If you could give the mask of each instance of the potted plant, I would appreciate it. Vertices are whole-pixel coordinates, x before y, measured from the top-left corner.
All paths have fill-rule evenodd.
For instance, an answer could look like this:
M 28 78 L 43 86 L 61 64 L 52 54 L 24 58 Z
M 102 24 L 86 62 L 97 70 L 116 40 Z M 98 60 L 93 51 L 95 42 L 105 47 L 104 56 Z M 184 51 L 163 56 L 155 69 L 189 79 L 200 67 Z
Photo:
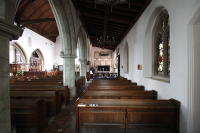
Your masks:
M 19 76 L 23 76 L 24 75 L 24 71 L 20 70 L 16 72 L 18 73 L 15 75 Z

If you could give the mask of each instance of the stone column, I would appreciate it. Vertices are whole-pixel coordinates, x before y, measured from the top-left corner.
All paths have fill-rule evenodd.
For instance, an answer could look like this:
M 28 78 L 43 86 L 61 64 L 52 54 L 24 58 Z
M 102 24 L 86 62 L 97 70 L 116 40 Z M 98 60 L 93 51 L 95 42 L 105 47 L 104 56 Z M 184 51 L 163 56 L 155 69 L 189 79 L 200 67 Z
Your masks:
M 61 55 L 60 55 L 62 59 L 63 57 L 63 84 L 64 86 L 68 86 L 69 87 L 70 95 L 70 100 L 74 97 L 76 96 L 75 78 L 75 60 L 76 56 L 72 55 Z
M 80 58 L 79 62 L 80 60 L 81 67 L 80 72 L 80 76 L 85 76 L 85 78 L 87 78 L 86 75 L 86 66 L 87 60 L 81 60 Z
M 9 67 L 10 69 L 9 60 L 9 41 L 13 39 L 18 39 L 18 37 L 22 35 L 23 31 L 21 28 L 15 26 L 4 20 L 0 18 L 0 65 L 1 63 L 0 68 L 0 132 L 5 133 L 10 133 L 11 131 L 11 127 L 10 108 L 10 88 Z

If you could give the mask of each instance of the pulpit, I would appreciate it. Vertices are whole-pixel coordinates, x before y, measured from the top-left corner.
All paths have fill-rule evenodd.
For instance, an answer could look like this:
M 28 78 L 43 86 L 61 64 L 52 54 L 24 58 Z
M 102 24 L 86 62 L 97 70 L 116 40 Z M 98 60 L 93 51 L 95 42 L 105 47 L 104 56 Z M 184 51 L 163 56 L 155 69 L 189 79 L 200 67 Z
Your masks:
M 16 76 L 17 71 L 21 70 L 21 64 L 10 64 L 10 73 L 13 73 L 14 76 Z

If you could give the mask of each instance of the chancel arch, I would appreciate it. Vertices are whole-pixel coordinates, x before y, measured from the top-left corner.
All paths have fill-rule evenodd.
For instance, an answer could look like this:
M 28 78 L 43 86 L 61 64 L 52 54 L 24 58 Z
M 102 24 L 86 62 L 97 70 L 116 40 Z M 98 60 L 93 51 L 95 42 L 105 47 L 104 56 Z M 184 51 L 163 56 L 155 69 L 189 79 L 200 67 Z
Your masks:
M 123 72 L 125 73 L 129 73 L 129 47 L 127 42 L 126 42 L 124 47 L 123 58 Z

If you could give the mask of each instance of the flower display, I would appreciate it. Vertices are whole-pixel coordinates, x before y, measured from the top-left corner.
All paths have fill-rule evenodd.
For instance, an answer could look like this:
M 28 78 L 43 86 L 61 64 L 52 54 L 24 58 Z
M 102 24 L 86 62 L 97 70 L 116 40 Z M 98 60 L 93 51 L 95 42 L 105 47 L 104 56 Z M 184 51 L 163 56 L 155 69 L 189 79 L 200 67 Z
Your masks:
M 17 76 L 23 76 L 24 72 L 25 71 L 20 70 L 18 71 L 17 72 Z

